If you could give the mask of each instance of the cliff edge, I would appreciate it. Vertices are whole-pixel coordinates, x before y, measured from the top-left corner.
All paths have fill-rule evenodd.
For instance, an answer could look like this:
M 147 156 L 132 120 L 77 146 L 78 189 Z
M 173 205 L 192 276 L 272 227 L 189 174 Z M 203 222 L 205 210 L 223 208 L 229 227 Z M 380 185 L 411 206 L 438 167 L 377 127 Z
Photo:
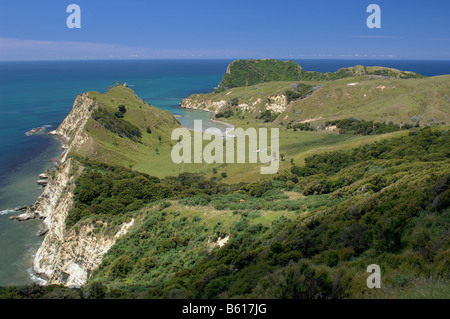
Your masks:
M 85 223 L 73 229 L 67 229 L 65 221 L 67 216 L 73 205 L 73 195 L 77 176 L 82 172 L 83 168 L 77 160 L 68 156 L 71 151 L 75 151 L 87 144 L 92 143 L 93 138 L 86 133 L 85 128 L 86 124 L 91 117 L 93 110 L 97 107 L 94 99 L 90 97 L 87 92 L 76 97 L 71 111 L 58 128 L 52 134 L 57 136 L 62 142 L 64 151 L 59 160 L 59 166 L 49 179 L 44 191 L 34 204 L 27 208 L 26 213 L 10 218 L 19 220 L 36 219 L 43 219 L 41 234 L 46 236 L 35 255 L 33 262 L 33 271 L 48 284 L 58 284 L 70 287 L 79 287 L 85 284 L 91 273 L 101 262 L 103 256 L 121 235 L 125 234 L 134 221 L 133 220 L 114 226 L 108 234 L 96 234 L 92 232 L 96 224 Z

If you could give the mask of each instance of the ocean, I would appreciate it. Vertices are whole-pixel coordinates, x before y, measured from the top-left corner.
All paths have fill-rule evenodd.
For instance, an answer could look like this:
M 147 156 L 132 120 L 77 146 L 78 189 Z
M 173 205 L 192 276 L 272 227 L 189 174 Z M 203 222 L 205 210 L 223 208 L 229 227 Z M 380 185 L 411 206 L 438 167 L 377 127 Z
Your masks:
M 153 105 L 181 116 L 178 120 L 186 127 L 192 128 L 194 119 L 202 119 L 204 128 L 219 125 L 209 121 L 211 114 L 203 111 L 180 109 L 179 102 L 190 94 L 211 92 L 219 83 L 228 65 L 232 60 L 106 60 L 102 61 L 34 61 L 0 62 L 0 145 L 0 286 L 28 284 L 34 282 L 30 271 L 32 256 L 43 239 L 37 236 L 41 222 L 37 220 L 23 222 L 11 221 L 7 218 L 12 215 L 15 207 L 32 204 L 43 191 L 37 184 L 38 174 L 53 166 L 51 160 L 61 154 L 60 146 L 55 138 L 44 133 L 56 128 L 70 111 L 76 96 L 87 91 L 104 92 L 118 81 L 128 84 L 140 98 Z M 293 60 L 298 63 L 307 71 L 334 72 L 340 68 L 360 64 L 368 66 L 383 66 L 416 72 L 428 76 L 450 74 L 450 61 L 348 60 Z M 33 128 L 45 126 L 47 131 L 42 134 L 27 136 L 26 132 Z

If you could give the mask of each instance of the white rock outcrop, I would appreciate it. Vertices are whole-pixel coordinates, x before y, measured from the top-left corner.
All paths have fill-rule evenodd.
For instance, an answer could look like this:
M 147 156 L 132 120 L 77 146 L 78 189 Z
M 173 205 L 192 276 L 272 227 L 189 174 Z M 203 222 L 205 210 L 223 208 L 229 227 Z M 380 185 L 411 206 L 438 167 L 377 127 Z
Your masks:
M 181 101 L 180 106 L 184 108 L 202 110 L 211 112 L 216 113 L 223 107 L 227 106 L 227 101 L 225 100 L 213 101 L 214 100 L 204 99 L 186 98 Z
M 95 102 L 85 93 L 76 98 L 71 112 L 54 133 L 64 142 L 65 151 L 60 160 L 60 164 L 53 177 L 49 177 L 48 182 L 43 192 L 34 205 L 30 206 L 26 212 L 16 218 L 20 220 L 35 218 L 43 219 L 43 230 L 40 234 L 45 234 L 45 238 L 36 253 L 33 262 L 33 271 L 48 284 L 58 284 L 70 287 L 79 287 L 84 285 L 91 274 L 100 264 L 104 255 L 116 241 L 120 237 L 124 235 L 133 224 L 135 220 L 113 227 L 105 224 L 101 227 L 109 231 L 94 232 L 95 224 L 89 223 L 67 230 L 65 220 L 73 205 L 73 194 L 75 187 L 75 180 L 80 170 L 76 160 L 66 156 L 70 151 L 85 144 L 91 137 L 84 131 L 84 127 L 91 115 Z
M 276 113 L 280 113 L 284 112 L 288 104 L 287 98 L 285 95 L 281 94 L 282 95 L 277 95 L 269 97 L 269 102 L 266 103 L 266 109 L 270 110 Z

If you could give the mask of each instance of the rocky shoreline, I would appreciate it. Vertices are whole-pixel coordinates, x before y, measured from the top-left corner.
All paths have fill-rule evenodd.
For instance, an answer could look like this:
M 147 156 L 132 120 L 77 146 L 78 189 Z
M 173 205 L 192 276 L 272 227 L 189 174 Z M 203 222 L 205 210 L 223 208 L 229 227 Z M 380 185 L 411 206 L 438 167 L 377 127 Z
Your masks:
M 87 134 L 84 128 L 95 106 L 95 101 L 86 93 L 76 97 L 72 110 L 57 129 L 47 133 L 56 137 L 60 141 L 63 152 L 55 161 L 55 171 L 48 171 L 40 174 L 37 183 L 43 187 L 43 192 L 33 205 L 16 208 L 17 215 L 9 216 L 10 220 L 24 221 L 32 219 L 42 219 L 41 231 L 37 234 L 45 238 L 33 257 L 32 273 L 42 279 L 45 284 L 56 284 L 71 287 L 79 287 L 85 285 L 93 270 L 99 266 L 105 253 L 114 245 L 117 239 L 126 234 L 129 228 L 134 224 L 134 220 L 130 220 L 120 225 L 110 225 L 104 223 L 105 230 L 110 228 L 109 232 L 94 235 L 92 231 L 94 226 L 92 223 L 81 224 L 76 229 L 67 229 L 65 220 L 73 206 L 73 196 L 77 177 L 83 170 L 82 166 L 73 158 L 67 155 L 72 151 L 81 150 L 84 144 L 94 143 L 93 138 Z M 226 127 L 234 127 L 233 125 L 211 118 L 210 120 Z
M 24 221 L 32 219 L 45 219 L 45 217 L 41 216 L 37 210 L 36 212 L 36 208 L 39 203 L 39 200 L 42 194 L 33 205 L 27 206 L 26 205 L 18 207 L 13 210 L 16 212 L 21 212 L 21 214 L 10 216 L 9 219 L 10 220 Z M 53 169 L 57 169 L 63 160 L 67 152 L 67 146 L 65 143 L 66 139 L 56 133 L 56 130 L 55 130 L 48 133 L 48 135 L 52 135 L 56 137 L 60 143 L 63 150 L 62 154 L 54 160 L 51 161 L 55 164 Z M 51 178 L 51 171 L 47 171 L 39 174 L 39 179 L 35 182 L 44 188 L 48 185 L 49 181 Z M 38 236 L 44 235 L 49 230 L 44 225 L 38 234 Z M 44 127 L 40 127 L 27 132 L 28 133 L 34 130 L 41 129 L 45 129 Z M 41 130 L 35 131 L 40 132 Z
M 121 225 L 103 225 L 111 231 L 107 234 L 92 235 L 94 225 L 90 223 L 83 224 L 76 229 L 66 229 L 66 218 L 73 205 L 73 194 L 77 177 L 84 170 L 76 160 L 68 156 L 71 150 L 77 150 L 93 139 L 83 130 L 91 115 L 95 102 L 85 93 L 77 96 L 71 111 L 57 129 L 47 134 L 56 136 L 61 144 L 63 152 L 55 162 L 56 171 L 40 173 L 38 183 L 43 186 L 43 191 L 34 204 L 15 208 L 20 214 L 8 218 L 11 220 L 24 221 L 32 219 L 42 219 L 41 229 L 38 235 L 45 237 L 42 243 L 33 256 L 32 275 L 40 278 L 38 284 L 55 284 L 70 287 L 80 287 L 85 284 L 93 270 L 99 266 L 105 253 L 114 245 L 117 239 L 124 235 L 133 224 L 134 220 L 125 222 Z

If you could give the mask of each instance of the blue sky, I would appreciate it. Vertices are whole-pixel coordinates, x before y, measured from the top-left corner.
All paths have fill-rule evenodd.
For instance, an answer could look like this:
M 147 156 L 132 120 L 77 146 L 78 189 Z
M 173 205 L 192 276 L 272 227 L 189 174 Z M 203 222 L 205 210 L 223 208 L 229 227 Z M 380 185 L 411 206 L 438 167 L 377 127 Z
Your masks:
M 450 29 L 449 25 L 450 1 L 446 0 L 425 1 L 421 0 L 404 1 L 396 0 L 293 0 L 266 1 L 262 0 L 193 0 L 187 1 L 111 0 L 107 1 L 93 0 L 27 0 L 0 0 L 0 60 L 82 59 L 125 58 L 282 58 L 289 59 L 311 58 L 434 59 L 450 60 Z M 366 8 L 371 2 L 381 6 L 381 29 L 369 29 L 366 24 L 367 17 Z M 66 25 L 67 14 L 66 9 L 71 2 L 81 6 L 81 29 L 69 29 Z

